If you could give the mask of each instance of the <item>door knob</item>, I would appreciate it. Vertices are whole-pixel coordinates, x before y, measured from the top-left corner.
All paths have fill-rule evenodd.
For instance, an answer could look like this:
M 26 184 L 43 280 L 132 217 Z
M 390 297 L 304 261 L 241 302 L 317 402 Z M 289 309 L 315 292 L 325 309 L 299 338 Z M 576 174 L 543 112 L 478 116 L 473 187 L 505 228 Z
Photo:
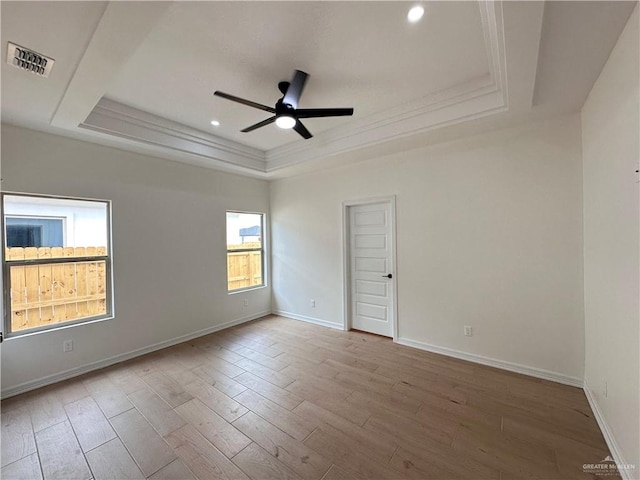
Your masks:
M 392 278 L 392 274 L 389 274 L 381 276 L 385 278 L 390 278 L 390 279 Z

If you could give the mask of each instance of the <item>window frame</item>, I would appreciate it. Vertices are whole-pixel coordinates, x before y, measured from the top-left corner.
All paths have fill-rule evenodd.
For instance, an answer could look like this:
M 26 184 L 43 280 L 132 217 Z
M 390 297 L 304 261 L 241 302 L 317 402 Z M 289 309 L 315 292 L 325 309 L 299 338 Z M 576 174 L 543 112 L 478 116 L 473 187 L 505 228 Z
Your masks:
M 246 211 L 227 209 L 225 212 L 225 248 L 226 252 L 225 256 L 226 274 L 226 280 L 227 294 L 231 295 L 267 287 L 267 272 L 266 249 L 266 212 Z M 228 255 L 230 251 L 228 248 L 227 237 L 228 230 L 227 215 L 230 213 L 256 215 L 260 215 L 261 223 L 260 227 L 261 237 L 261 247 L 257 248 L 239 249 L 231 250 L 231 252 L 243 252 L 260 251 L 261 255 L 261 273 L 262 283 L 258 285 L 252 285 L 231 290 L 229 290 L 229 280 L 228 259 Z
M 112 208 L 111 200 L 102 199 L 33 193 L 2 191 L 0 195 L 0 238 L 2 246 L 2 289 L 3 313 L 2 324 L 3 338 L 6 340 L 43 332 L 55 331 L 73 326 L 107 320 L 114 318 L 113 286 L 112 223 Z M 5 196 L 16 196 L 36 198 L 47 198 L 59 200 L 94 202 L 104 204 L 106 208 L 106 225 L 107 229 L 106 242 L 106 255 L 19 260 L 7 261 L 6 254 Z M 11 330 L 11 280 L 10 270 L 11 266 L 29 266 L 45 264 L 72 263 L 79 263 L 89 261 L 105 261 L 105 313 L 43 326 L 14 331 Z M 63 240 L 66 240 L 66 232 L 63 228 Z M 67 225 L 65 220 L 62 225 Z

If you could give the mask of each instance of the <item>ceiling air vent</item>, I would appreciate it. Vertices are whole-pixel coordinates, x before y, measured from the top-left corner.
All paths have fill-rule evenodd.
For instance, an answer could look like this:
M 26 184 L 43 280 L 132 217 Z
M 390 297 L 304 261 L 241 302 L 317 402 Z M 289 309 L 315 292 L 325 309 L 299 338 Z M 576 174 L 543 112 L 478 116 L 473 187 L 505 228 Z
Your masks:
M 8 42 L 7 59 L 7 63 L 16 67 L 33 73 L 39 76 L 48 77 L 54 63 L 54 60 L 41 54 L 15 44 Z

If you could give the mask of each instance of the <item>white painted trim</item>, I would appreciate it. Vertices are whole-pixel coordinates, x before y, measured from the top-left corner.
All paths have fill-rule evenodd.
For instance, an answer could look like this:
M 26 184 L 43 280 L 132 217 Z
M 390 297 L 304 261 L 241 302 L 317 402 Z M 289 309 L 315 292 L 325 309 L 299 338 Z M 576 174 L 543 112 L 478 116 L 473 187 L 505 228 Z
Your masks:
M 522 374 L 571 386 L 583 388 L 583 379 L 567 375 L 560 373 L 514 363 L 452 349 L 429 344 L 404 338 L 398 338 L 397 343 L 407 346 L 472 362 L 497 368 Z
M 396 241 L 397 237 L 396 224 L 396 195 L 389 196 L 375 197 L 357 200 L 347 200 L 342 203 L 343 229 L 343 246 L 342 250 L 343 272 L 343 319 L 342 326 L 343 330 L 347 331 L 351 329 L 350 306 L 350 230 L 349 209 L 355 206 L 366 205 L 378 203 L 390 203 L 392 216 L 391 221 L 391 254 L 393 266 L 391 273 L 396 277 L 392 283 L 393 287 L 393 303 L 392 308 L 393 312 L 392 333 L 394 342 L 398 342 L 398 310 L 397 267 L 398 266 Z
M 280 310 L 273 310 L 272 314 L 297 320 L 317 325 L 334 329 L 343 330 L 342 325 L 313 317 L 297 314 Z
M 611 454 L 614 460 L 617 465 L 627 465 L 627 463 L 624 459 L 619 446 L 600 408 L 595 396 L 592 391 L 586 379 L 584 379 L 583 388 L 589 404 L 601 431 L 604 437 Z M 621 477 L 625 480 L 634 480 L 633 473 L 631 470 L 620 470 Z M 640 468 L 637 464 L 636 469 Z
M 210 168 L 231 168 L 241 173 L 249 173 L 263 177 L 278 170 L 319 158 L 337 155 L 443 127 L 461 123 L 506 110 L 506 93 L 499 90 L 488 74 L 480 78 L 427 96 L 422 99 L 352 122 L 347 126 L 327 130 L 304 142 L 294 142 L 266 151 L 261 150 L 228 140 L 105 98 L 101 99 L 79 128 L 150 145 L 194 156 L 201 159 L 198 165 Z
M 343 276 L 342 280 L 343 306 L 342 329 L 347 332 L 350 328 L 350 289 L 348 286 L 350 285 L 350 279 L 349 275 L 350 269 L 350 255 L 349 251 L 350 241 L 350 229 L 349 206 L 343 202 L 342 209 L 342 264 Z
M 71 378 L 143 355 L 206 335 L 237 325 L 269 315 L 271 311 L 264 311 L 243 317 L 171 339 L 128 352 L 120 354 L 101 360 L 70 369 L 51 375 L 46 376 L 5 389 L 0 392 L 0 398 L 4 399 Z
M 86 129 L 163 147 L 177 151 L 191 154 L 211 160 L 210 166 L 214 167 L 217 162 L 249 170 L 255 173 L 265 173 L 265 154 L 261 150 L 210 134 L 144 111 L 108 99 L 102 98 L 80 127 Z
M 352 122 L 339 128 L 326 130 L 303 143 L 295 142 L 266 151 L 266 173 L 273 173 L 279 170 L 312 160 L 337 155 L 399 139 L 472 120 L 507 110 L 503 93 L 496 89 L 495 85 L 489 85 L 461 97 L 449 98 L 419 112 L 407 112 L 400 114 L 386 110 L 376 115 Z
M 492 79 L 495 84 L 497 89 L 504 92 L 506 101 L 506 92 L 508 91 L 506 71 L 506 61 L 504 32 L 502 2 L 480 0 L 478 1 L 485 44 Z

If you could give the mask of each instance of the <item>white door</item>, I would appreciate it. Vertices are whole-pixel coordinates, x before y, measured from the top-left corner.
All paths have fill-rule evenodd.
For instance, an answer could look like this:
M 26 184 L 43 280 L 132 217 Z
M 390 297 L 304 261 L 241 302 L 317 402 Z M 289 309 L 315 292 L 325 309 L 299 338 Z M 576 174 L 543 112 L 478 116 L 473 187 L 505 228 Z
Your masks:
M 351 327 L 356 329 L 390 337 L 393 337 L 394 307 L 394 294 L 393 281 L 395 283 L 393 249 L 393 211 L 391 201 L 372 204 L 358 205 L 349 207 L 349 232 L 350 304 Z

